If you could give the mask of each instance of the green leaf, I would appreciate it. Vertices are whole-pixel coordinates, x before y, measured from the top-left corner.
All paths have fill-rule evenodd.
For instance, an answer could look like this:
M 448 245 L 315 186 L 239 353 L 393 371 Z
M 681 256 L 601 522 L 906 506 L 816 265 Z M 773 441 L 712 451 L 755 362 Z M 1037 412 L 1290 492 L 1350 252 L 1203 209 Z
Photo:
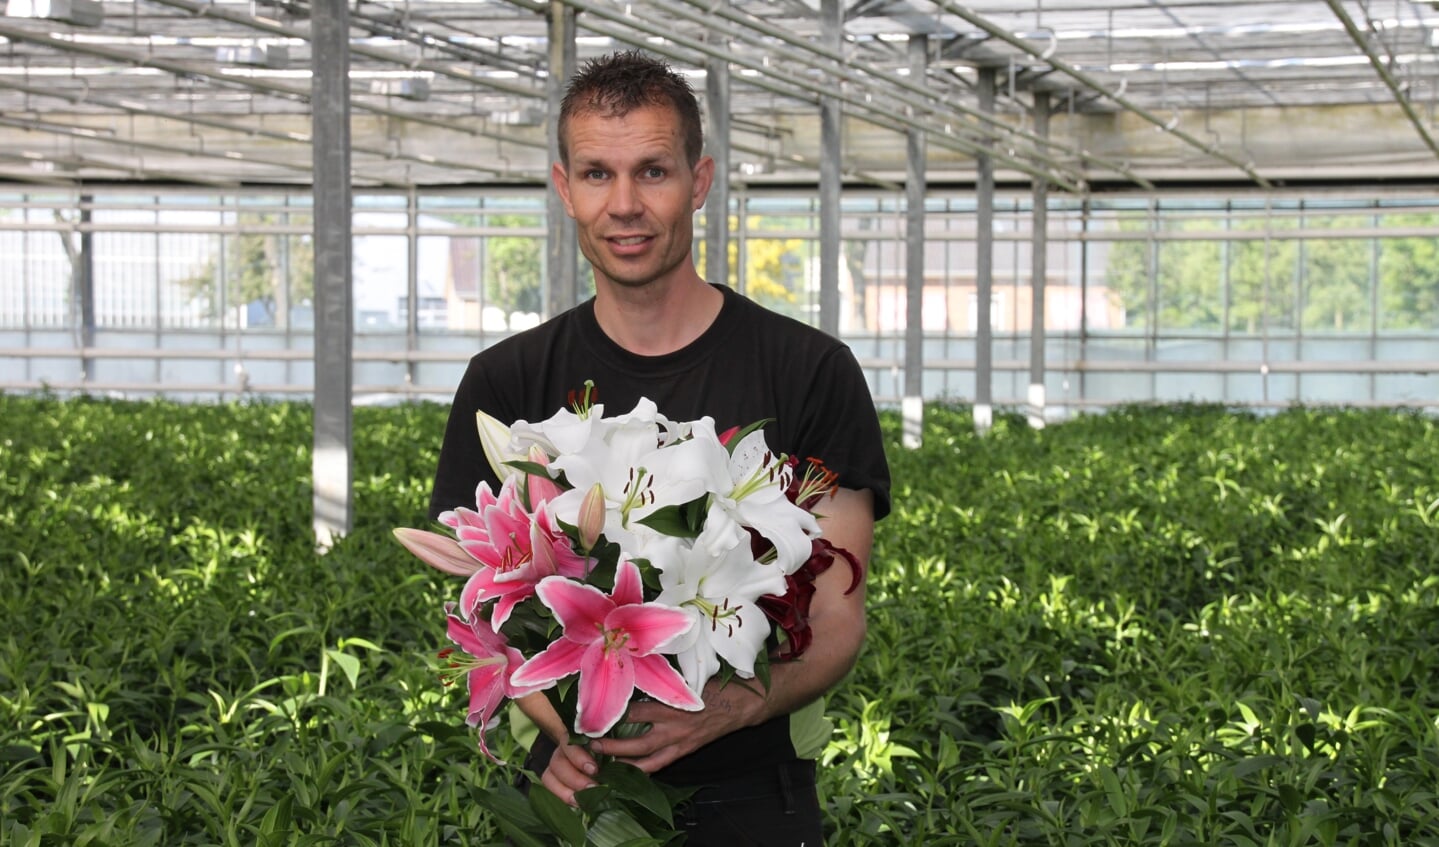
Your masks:
M 285 793 L 281 797 L 278 803 L 271 807 L 262 820 L 260 829 L 262 847 L 278 847 L 290 833 L 292 822 L 292 814 L 293 794 Z
M 612 760 L 602 764 L 597 777 L 598 781 L 608 786 L 618 795 L 634 802 L 659 818 L 669 825 L 673 825 L 673 810 L 663 791 L 651 776 L 632 765 L 622 762 Z
M 331 648 L 324 652 L 339 666 L 344 673 L 352 689 L 356 687 L 360 668 L 360 659 L 353 655 Z
M 503 463 L 508 466 L 512 467 L 528 475 L 542 476 L 546 478 L 550 478 L 547 468 L 547 466 L 527 460 L 513 460 Z
M 659 843 L 628 813 L 616 809 L 612 809 L 601 813 L 591 824 L 588 831 L 586 844 L 592 847 L 642 847 Z
M 500 829 L 519 847 L 553 847 L 537 834 L 545 829 L 526 797 L 519 791 L 511 786 L 503 786 L 495 789 L 480 789 L 473 792 L 474 799 L 479 805 L 492 813 Z
M 775 419 L 770 418 L 760 420 L 752 423 L 738 430 L 725 445 L 728 452 L 732 454 L 737 445 L 747 436 L 757 430 L 761 429 Z
M 1243 779 L 1256 772 L 1284 764 L 1285 760 L 1281 757 L 1270 755 L 1247 757 L 1236 762 L 1227 769 L 1229 774 L 1237 779 Z
M 687 539 L 697 538 L 700 534 L 693 524 L 693 516 L 687 512 L 688 503 L 675 506 L 666 506 L 656 510 L 637 522 L 664 535 Z
M 281 632 L 272 637 L 269 643 L 268 650 L 271 655 L 273 655 L 277 646 L 292 636 L 313 633 L 317 631 L 313 625 L 306 625 L 288 629 Z
M 1128 810 L 1128 804 L 1127 799 L 1117 775 L 1113 769 L 1107 766 L 1101 766 L 1098 770 L 1111 809 L 1120 817 L 1126 817 Z
M 532 783 L 528 793 L 528 799 L 531 807 L 541 822 L 567 844 L 579 847 L 585 843 L 585 826 L 578 810 L 571 807 L 540 783 Z

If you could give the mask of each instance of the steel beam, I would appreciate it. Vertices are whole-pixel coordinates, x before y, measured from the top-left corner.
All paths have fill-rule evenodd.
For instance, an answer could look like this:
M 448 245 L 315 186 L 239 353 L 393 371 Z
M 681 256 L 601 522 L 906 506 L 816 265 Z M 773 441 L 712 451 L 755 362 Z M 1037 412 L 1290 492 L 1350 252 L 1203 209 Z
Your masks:
M 904 355 L 904 384 L 902 406 L 902 444 L 914 450 L 923 444 L 923 303 L 925 260 L 926 137 L 924 132 L 911 127 L 906 133 L 907 147 L 905 196 L 906 202 L 905 242 L 906 246 L 906 313 Z M 928 62 L 928 38 L 923 35 L 911 35 L 908 44 L 911 77 L 923 79 Z
M 841 259 L 841 190 L 842 126 L 843 116 L 839 98 L 822 94 L 819 103 L 820 122 L 819 225 L 820 248 L 819 301 L 819 328 L 837 337 L 840 331 L 839 265 Z M 843 36 L 843 6 L 840 0 L 821 0 L 821 40 L 833 49 L 838 49 Z
M 1385 59 L 1378 54 L 1346 11 L 1341 3 L 1336 0 L 1326 0 L 1327 4 L 1339 19 L 1352 40 L 1365 55 L 1390 92 L 1397 104 L 1414 127 L 1422 140 L 1431 151 L 1439 155 L 1439 145 L 1426 126 L 1424 119 L 1418 115 L 1405 92 L 1390 70 Z
M 348 0 L 315 0 L 311 3 L 313 58 L 312 93 L 314 201 L 314 286 L 315 292 L 313 450 L 313 523 L 317 546 L 324 551 L 353 527 L 352 363 L 353 323 L 352 265 L 352 200 L 350 182 L 350 121 Z
M 551 186 L 546 203 L 548 230 L 546 241 L 547 272 L 545 282 L 547 316 L 555 316 L 579 303 L 577 232 L 575 222 L 568 214 L 556 191 Z M 557 129 L 561 105 L 568 80 L 576 69 L 576 25 L 574 9 L 561 3 L 552 3 L 549 9 L 549 50 L 548 109 L 550 129 L 547 138 L 550 162 L 560 162 Z
M 1028 406 L 1028 422 L 1032 428 L 1044 428 L 1046 397 L 1045 373 L 1047 252 L 1048 244 L 1047 222 L 1048 182 L 1037 179 L 1032 186 L 1031 263 L 1032 272 L 1029 385 L 1027 394 Z M 1045 92 L 1035 92 L 1032 109 L 1036 133 L 1047 139 L 1050 131 L 1050 95 Z
M 714 180 L 706 204 L 705 230 L 706 248 L 706 276 L 709 282 L 723 285 L 729 282 L 729 208 L 731 167 L 730 120 L 731 92 L 729 62 L 723 59 L 713 58 L 706 63 L 706 97 L 709 126 L 706 148 L 714 163 Z
M 993 213 L 995 189 L 994 166 L 990 156 L 986 152 L 976 158 L 976 282 L 975 395 L 973 414 L 975 430 L 982 434 L 988 432 L 992 425 L 992 318 L 993 264 Z M 997 68 L 986 66 L 977 69 L 977 88 L 979 107 L 982 111 L 993 111 L 995 103 Z

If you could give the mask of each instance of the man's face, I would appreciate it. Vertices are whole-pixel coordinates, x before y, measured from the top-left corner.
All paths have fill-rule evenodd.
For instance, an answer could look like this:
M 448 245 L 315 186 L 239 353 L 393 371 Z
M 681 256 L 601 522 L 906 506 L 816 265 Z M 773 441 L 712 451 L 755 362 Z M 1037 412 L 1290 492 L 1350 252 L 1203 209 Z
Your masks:
M 653 106 L 639 108 L 620 118 L 593 113 L 576 114 L 568 122 L 569 168 L 556 164 L 552 170 L 557 191 L 577 226 L 579 248 L 594 267 L 597 285 L 607 282 L 634 289 L 692 272 L 693 213 L 703 205 L 713 174 L 713 162 L 706 156 L 692 168 L 687 164 L 677 118 L 670 108 Z

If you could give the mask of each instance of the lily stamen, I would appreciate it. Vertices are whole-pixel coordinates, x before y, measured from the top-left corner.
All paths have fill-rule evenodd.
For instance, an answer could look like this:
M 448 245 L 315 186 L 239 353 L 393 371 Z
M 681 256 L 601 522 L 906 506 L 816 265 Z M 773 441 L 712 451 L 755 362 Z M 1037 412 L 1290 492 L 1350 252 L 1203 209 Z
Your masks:
M 692 606 L 700 610 L 701 614 L 710 619 L 710 632 L 716 632 L 723 621 L 728 635 L 732 636 L 735 629 L 742 626 L 743 620 L 741 616 L 742 604 L 731 608 L 729 598 L 725 598 L 722 604 L 716 604 L 701 597 L 696 597 L 683 604 Z

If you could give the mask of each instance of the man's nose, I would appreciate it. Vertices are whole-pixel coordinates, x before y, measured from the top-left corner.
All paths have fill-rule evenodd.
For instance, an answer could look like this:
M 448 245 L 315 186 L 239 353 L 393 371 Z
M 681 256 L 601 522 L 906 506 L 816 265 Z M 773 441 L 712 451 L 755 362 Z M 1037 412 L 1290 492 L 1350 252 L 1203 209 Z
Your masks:
M 633 179 L 621 176 L 613 180 L 608 212 L 613 216 L 623 218 L 629 218 L 638 215 L 641 209 L 637 187 Z

